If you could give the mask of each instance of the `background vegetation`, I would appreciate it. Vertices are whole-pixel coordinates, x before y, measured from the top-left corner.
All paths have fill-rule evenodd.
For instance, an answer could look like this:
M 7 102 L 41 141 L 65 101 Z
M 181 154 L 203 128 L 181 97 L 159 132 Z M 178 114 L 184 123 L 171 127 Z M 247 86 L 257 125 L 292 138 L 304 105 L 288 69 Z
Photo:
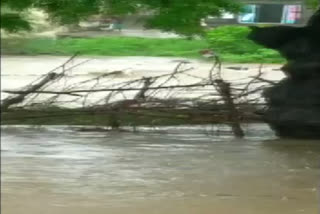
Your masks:
M 92 15 L 96 15 L 101 14 L 109 17 L 140 13 L 145 13 L 152 14 L 146 23 L 146 27 L 160 29 L 164 31 L 169 31 L 185 35 L 203 34 L 203 27 L 201 27 L 200 20 L 209 16 L 216 16 L 224 12 L 238 12 L 241 7 L 237 0 L 159 0 L 1 0 L 1 28 L 8 31 L 29 30 L 31 27 L 30 22 L 23 14 L 30 9 L 39 9 L 47 13 L 51 21 L 64 25 L 76 24 Z
M 238 26 L 225 26 L 208 31 L 205 39 L 197 40 L 175 39 L 160 39 L 144 38 L 122 37 L 81 38 L 76 39 L 72 38 L 57 39 L 43 38 L 21 39 L 2 39 L 2 54 L 42 55 L 71 55 L 78 51 L 82 55 L 105 56 L 155 56 L 178 57 L 190 57 L 194 58 L 201 57 L 199 51 L 204 49 L 211 48 L 220 56 L 222 60 L 226 62 L 243 63 L 282 63 L 284 60 L 277 52 L 258 45 L 246 38 L 250 30 L 248 27 Z

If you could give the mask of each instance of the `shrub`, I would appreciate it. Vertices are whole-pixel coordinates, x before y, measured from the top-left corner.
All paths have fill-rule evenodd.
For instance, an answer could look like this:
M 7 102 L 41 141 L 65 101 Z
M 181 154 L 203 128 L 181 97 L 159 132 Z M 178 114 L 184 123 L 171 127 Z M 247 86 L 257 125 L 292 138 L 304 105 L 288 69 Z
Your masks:
M 250 55 L 257 59 L 265 59 L 267 58 L 271 61 L 279 61 L 279 62 L 283 60 L 278 52 L 270 49 L 265 48 L 255 43 L 247 38 L 247 37 L 250 32 L 250 28 L 245 26 L 223 26 L 212 30 L 208 31 L 207 38 L 212 49 L 220 55 L 222 56 L 227 54 L 228 55 Z

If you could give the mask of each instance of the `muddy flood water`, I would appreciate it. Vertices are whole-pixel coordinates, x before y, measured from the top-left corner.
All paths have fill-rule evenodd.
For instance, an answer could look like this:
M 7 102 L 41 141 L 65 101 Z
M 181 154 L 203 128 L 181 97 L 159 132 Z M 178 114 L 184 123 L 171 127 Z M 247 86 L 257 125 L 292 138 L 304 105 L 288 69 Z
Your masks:
M 1 152 L 2 166 L 2 213 L 7 214 L 151 214 L 291 214 L 298 213 L 315 214 L 319 212 L 319 183 L 320 143 L 315 141 L 306 141 L 278 140 L 272 136 L 272 132 L 263 125 L 255 125 L 249 129 L 247 139 L 237 140 L 227 135 L 214 136 L 205 131 L 207 127 L 168 127 L 151 131 L 115 133 L 79 132 L 71 128 L 61 127 L 9 127 L 2 127 L 2 148 Z

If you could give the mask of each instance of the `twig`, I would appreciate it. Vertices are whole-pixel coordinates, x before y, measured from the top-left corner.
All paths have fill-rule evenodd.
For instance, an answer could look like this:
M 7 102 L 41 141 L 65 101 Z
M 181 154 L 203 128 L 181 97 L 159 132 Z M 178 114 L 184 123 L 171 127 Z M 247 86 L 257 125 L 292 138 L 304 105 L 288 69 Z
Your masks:
M 59 75 L 55 73 L 51 72 L 45 78 L 35 85 L 29 86 L 29 88 L 21 93 L 18 94 L 20 95 L 13 97 L 9 97 L 3 101 L 1 105 L 1 109 L 2 111 L 6 111 L 11 105 L 20 103 L 24 101 L 27 95 L 31 94 L 29 93 L 34 93 L 39 89 L 49 82 L 57 78 L 58 78 Z
M 64 92 L 54 91 L 34 91 L 31 93 L 48 94 L 67 94 L 82 93 L 86 93 L 88 92 L 93 93 L 98 92 L 117 91 L 139 91 L 143 88 L 116 88 L 112 89 L 108 88 L 103 88 L 105 89 L 101 89 L 83 90 L 76 90 Z M 175 85 L 169 86 L 153 87 L 145 88 L 148 90 L 156 90 L 165 89 L 184 88 L 189 88 L 200 87 L 211 86 L 211 84 L 188 84 L 186 85 Z M 17 94 L 23 94 L 26 92 L 24 91 L 17 91 L 5 90 L 4 92 L 8 93 Z

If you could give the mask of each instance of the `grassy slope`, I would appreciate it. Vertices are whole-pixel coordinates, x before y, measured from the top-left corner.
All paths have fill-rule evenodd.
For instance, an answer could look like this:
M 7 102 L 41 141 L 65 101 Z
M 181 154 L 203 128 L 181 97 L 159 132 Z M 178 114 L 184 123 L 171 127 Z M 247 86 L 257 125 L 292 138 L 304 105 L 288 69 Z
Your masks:
M 76 38 L 54 39 L 2 39 L 1 44 L 2 44 L 1 49 L 2 54 L 27 55 L 71 55 L 78 51 L 81 55 L 102 56 L 146 56 L 169 57 L 181 57 L 194 58 L 201 57 L 199 51 L 207 48 L 211 46 L 214 49 L 220 50 L 224 48 L 219 46 L 219 43 L 214 46 L 205 40 L 166 39 L 135 38 L 129 37 L 106 37 L 104 38 L 88 38 L 74 39 Z M 227 51 L 221 52 L 220 56 L 224 62 L 241 63 L 280 63 L 284 61 L 280 56 L 268 53 L 252 53 L 240 54 L 231 50 L 232 51 Z M 233 44 L 236 46 L 239 44 Z
M 202 40 L 192 41 L 181 39 L 157 39 L 143 38 L 121 37 L 106 37 L 104 38 L 84 38 L 78 39 L 70 38 L 53 40 L 55 39 L 30 39 L 26 40 L 6 39 L 2 41 L 4 53 L 15 54 L 37 55 L 40 54 L 69 55 L 78 52 L 83 55 L 119 56 L 158 56 L 181 57 L 195 57 L 199 56 L 198 51 L 208 47 L 207 42 Z

